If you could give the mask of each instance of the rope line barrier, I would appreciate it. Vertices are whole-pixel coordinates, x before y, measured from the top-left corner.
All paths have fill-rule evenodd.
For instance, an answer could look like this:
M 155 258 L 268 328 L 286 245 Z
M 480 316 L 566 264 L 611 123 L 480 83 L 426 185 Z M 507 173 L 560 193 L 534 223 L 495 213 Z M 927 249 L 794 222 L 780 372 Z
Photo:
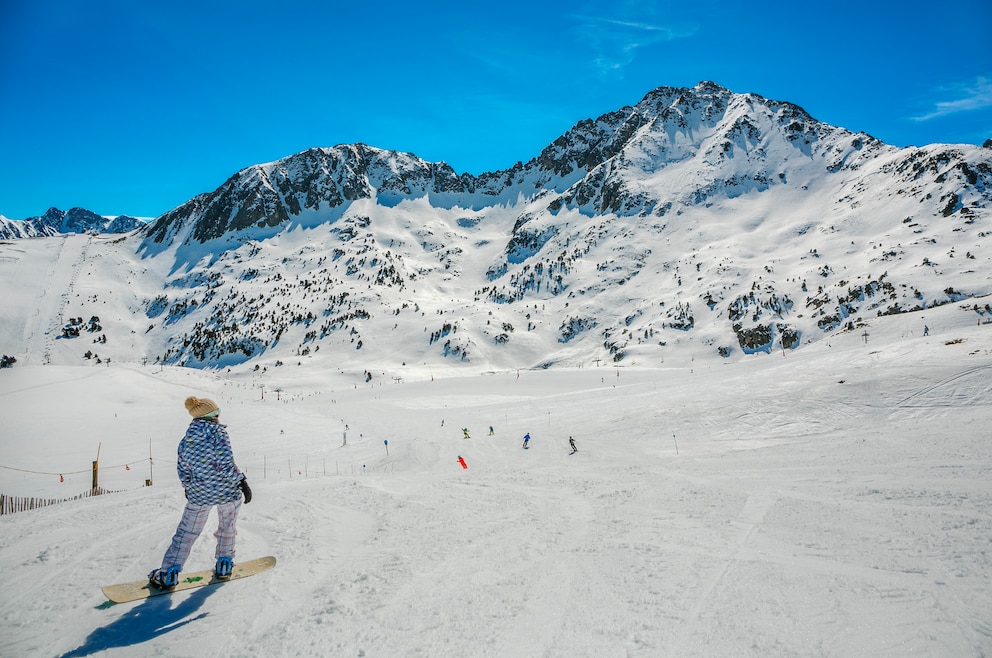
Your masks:
M 8 470 L 32 474 L 47 475 L 52 475 L 79 474 L 92 472 L 92 468 L 75 471 L 47 472 L 32 470 L 0 465 L 0 468 Z M 130 469 L 133 465 L 142 463 L 146 461 L 152 462 L 152 458 L 143 458 L 143 459 L 123 464 L 108 466 L 99 465 L 99 469 L 104 470 L 120 468 L 125 468 Z

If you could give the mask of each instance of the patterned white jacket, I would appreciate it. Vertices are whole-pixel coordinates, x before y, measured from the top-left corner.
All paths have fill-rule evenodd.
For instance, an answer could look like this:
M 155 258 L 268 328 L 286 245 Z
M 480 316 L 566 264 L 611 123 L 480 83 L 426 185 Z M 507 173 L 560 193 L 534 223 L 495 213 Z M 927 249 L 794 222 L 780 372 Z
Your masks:
M 178 448 L 177 470 L 180 481 L 185 488 L 188 501 L 195 505 L 215 505 L 240 500 L 241 494 L 238 486 L 244 476 L 235 463 L 226 427 L 215 420 L 196 418 L 191 423 Z

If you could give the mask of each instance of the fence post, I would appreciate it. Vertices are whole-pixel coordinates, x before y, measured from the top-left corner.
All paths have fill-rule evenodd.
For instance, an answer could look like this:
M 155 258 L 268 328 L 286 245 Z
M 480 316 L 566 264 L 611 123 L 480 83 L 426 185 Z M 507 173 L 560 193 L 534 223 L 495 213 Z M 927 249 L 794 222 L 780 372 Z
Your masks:
M 92 495 L 97 495 L 98 491 L 98 464 L 100 453 L 102 446 L 102 441 L 98 445 L 98 450 L 96 459 L 92 463 L 92 487 L 91 489 Z

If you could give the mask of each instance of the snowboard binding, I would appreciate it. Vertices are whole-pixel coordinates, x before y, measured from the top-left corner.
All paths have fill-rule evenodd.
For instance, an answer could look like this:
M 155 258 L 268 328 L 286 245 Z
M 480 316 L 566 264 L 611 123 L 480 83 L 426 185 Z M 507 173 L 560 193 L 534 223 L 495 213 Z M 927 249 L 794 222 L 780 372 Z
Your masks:
M 228 580 L 231 578 L 233 566 L 233 559 L 229 557 L 221 557 L 217 559 L 215 570 L 215 577 L 219 580 Z
M 149 584 L 154 587 L 161 590 L 173 590 L 178 584 L 179 580 L 180 566 L 173 566 L 166 569 L 155 569 L 149 575 Z

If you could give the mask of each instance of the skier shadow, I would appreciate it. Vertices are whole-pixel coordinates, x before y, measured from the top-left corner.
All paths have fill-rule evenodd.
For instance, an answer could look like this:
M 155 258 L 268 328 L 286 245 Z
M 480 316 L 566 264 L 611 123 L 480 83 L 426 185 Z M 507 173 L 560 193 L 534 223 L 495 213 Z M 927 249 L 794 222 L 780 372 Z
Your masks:
M 193 616 L 217 588 L 198 588 L 184 600 L 174 607 L 170 606 L 175 599 L 171 596 L 162 596 L 149 598 L 106 626 L 94 630 L 79 647 L 62 655 L 62 658 L 72 658 L 91 655 L 104 650 L 141 644 L 208 616 L 209 612 L 201 612 Z

